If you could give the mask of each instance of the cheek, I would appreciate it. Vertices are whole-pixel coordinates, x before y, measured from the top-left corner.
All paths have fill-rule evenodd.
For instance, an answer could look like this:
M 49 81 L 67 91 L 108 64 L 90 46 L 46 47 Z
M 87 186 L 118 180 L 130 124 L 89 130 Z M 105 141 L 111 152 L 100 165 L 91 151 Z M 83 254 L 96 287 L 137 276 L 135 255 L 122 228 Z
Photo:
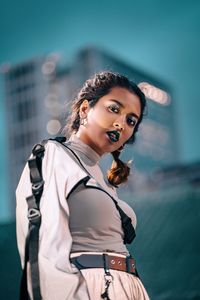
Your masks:
M 129 140 L 132 136 L 134 133 L 134 129 L 129 128 L 124 134 L 124 140 L 125 142 Z
M 109 120 L 106 120 L 106 119 L 102 117 L 103 118 L 99 119 L 96 121 L 99 127 L 101 127 L 103 129 L 109 129 L 110 128 L 110 124 Z
M 92 111 L 94 112 L 90 114 L 89 112 L 88 117 L 88 119 L 90 123 L 99 127 L 103 129 L 107 129 L 111 127 L 112 123 L 112 119 L 109 115 L 108 117 L 106 112 L 104 111 L 106 110 L 99 110 L 97 111 Z

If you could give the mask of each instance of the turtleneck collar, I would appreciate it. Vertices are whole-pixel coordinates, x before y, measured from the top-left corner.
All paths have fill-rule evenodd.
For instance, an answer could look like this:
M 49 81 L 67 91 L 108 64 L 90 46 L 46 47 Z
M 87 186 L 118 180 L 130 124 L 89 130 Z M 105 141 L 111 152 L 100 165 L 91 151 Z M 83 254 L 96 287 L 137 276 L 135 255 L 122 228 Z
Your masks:
M 77 152 L 80 157 L 86 164 L 91 165 L 96 165 L 100 158 L 100 155 L 95 152 L 91 147 L 86 144 L 79 138 L 74 134 L 72 134 L 68 141 L 70 147 L 76 152 Z

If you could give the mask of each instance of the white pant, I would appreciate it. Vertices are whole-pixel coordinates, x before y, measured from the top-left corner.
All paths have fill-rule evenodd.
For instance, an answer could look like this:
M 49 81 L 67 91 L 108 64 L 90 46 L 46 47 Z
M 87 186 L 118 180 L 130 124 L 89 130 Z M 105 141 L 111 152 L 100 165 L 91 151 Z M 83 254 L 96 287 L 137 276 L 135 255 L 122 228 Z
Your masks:
M 140 279 L 134 275 L 121 271 L 111 269 L 110 272 L 113 277 L 113 279 L 108 289 L 108 295 L 111 300 L 149 300 L 149 297 Z M 102 300 L 101 295 L 105 290 L 105 281 L 104 277 L 105 273 L 103 268 L 93 268 L 87 269 L 80 270 L 86 282 L 89 294 L 91 300 Z M 76 256 L 82 253 L 77 253 L 70 256 Z M 109 254 L 120 256 L 119 254 L 111 253 Z M 95 254 L 93 251 L 91 254 Z M 126 256 L 121 255 L 124 257 Z

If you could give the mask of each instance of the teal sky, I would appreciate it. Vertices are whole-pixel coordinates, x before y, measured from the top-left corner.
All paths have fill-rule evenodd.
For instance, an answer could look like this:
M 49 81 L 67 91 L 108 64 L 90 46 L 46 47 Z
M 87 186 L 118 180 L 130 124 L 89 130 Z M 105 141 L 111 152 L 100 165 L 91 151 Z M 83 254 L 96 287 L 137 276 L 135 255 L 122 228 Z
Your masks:
M 70 61 L 80 48 L 90 45 L 98 46 L 138 68 L 152 74 L 171 85 L 174 94 L 176 121 L 180 146 L 180 161 L 187 162 L 200 160 L 200 139 L 199 135 L 200 125 L 199 117 L 200 105 L 200 78 L 199 74 L 200 66 L 199 54 L 200 50 L 200 1 L 196 0 L 189 1 L 181 0 L 174 1 L 150 0 L 130 0 L 118 1 L 114 0 L 88 1 L 68 1 L 64 0 L 50 1 L 45 0 L 38 2 L 32 0 L 12 1 L 3 0 L 0 4 L 0 65 L 5 62 L 14 64 L 45 53 L 57 51 L 64 55 L 65 59 Z M 0 141 L 3 146 L 0 159 L 0 172 L 1 178 L 0 189 L 6 197 L 6 155 L 4 151 L 6 147 L 6 130 L 5 103 L 1 75 L 0 82 L 0 129 Z M 0 218 L 6 218 L 7 214 L 6 201 L 1 206 Z

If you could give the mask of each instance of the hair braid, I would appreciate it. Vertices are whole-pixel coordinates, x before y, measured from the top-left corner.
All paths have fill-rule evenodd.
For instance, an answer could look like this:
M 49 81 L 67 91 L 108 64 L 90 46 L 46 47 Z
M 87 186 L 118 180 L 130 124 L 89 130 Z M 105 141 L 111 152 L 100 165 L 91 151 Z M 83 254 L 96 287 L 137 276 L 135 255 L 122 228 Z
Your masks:
M 110 184 L 116 187 L 122 183 L 127 181 L 128 177 L 130 173 L 130 169 L 127 163 L 125 163 L 121 160 L 119 158 L 121 151 L 119 150 L 117 150 L 111 153 L 113 157 L 114 160 L 113 161 L 111 167 L 107 172 L 107 177 Z

